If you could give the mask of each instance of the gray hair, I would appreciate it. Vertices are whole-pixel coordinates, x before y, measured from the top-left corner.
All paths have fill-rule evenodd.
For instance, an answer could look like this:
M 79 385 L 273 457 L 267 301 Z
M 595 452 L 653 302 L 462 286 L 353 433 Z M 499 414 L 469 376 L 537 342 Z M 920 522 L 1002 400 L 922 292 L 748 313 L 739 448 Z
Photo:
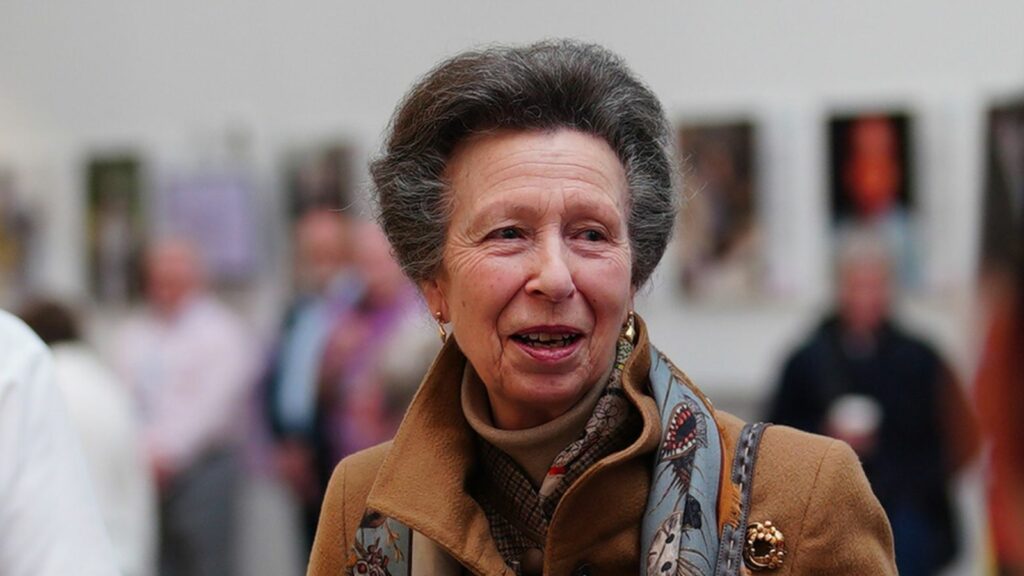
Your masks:
M 415 282 L 432 279 L 440 270 L 452 204 L 443 173 L 456 144 L 470 136 L 495 129 L 536 130 L 574 129 L 606 140 L 624 167 L 630 195 L 627 222 L 632 254 L 632 286 L 639 287 L 648 279 L 662 256 L 672 233 L 678 199 L 674 191 L 675 172 L 668 126 L 658 99 L 627 67 L 620 57 L 599 46 L 564 39 L 514 47 L 497 47 L 461 53 L 441 63 L 415 84 L 398 107 L 392 119 L 381 156 L 373 161 L 370 168 L 381 224 L 405 273 Z

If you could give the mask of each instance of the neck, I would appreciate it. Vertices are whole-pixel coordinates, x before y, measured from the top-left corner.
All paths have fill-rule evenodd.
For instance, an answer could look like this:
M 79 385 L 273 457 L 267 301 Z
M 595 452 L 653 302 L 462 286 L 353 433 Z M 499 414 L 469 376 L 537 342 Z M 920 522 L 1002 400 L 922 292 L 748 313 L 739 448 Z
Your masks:
M 468 363 L 463 378 L 461 395 L 463 411 L 470 426 L 479 436 L 512 458 L 524 471 L 535 486 L 540 486 L 554 458 L 581 434 L 608 382 L 608 375 L 589 390 L 573 406 L 554 417 L 545 419 L 537 425 L 510 429 L 498 421 L 492 414 L 492 406 L 487 396 L 485 386 Z
M 572 406 L 579 404 L 579 399 L 575 399 L 571 405 L 563 406 L 533 408 L 525 407 L 502 408 L 491 401 L 488 394 L 488 405 L 492 423 L 496 429 L 512 432 L 526 430 L 542 426 L 559 418 L 571 410 Z

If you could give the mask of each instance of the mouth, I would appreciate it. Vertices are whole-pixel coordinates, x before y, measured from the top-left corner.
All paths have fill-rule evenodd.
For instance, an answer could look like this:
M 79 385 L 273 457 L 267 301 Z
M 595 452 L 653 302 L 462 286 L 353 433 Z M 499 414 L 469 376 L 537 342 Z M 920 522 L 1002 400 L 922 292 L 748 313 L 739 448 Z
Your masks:
M 510 340 L 528 357 L 542 365 L 559 366 L 575 356 L 585 336 L 582 331 L 568 326 L 538 326 L 525 329 L 511 335 Z

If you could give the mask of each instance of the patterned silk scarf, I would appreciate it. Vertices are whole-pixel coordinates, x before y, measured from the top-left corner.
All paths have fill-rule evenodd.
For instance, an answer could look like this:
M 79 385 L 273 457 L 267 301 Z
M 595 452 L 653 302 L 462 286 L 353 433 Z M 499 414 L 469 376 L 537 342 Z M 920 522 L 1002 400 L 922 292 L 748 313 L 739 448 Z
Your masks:
M 659 351 L 651 345 L 648 381 L 660 414 L 663 435 L 654 462 L 647 506 L 642 520 L 640 574 L 648 576 L 686 576 L 738 573 L 740 562 L 734 562 L 735 570 L 723 570 L 718 529 L 717 507 L 722 469 L 722 441 L 709 404 Z M 623 449 L 638 436 L 642 422 L 639 414 L 625 397 L 622 386 L 622 370 L 633 349 L 633 343 L 620 339 L 611 378 L 581 436 L 557 456 L 539 489 L 535 489 L 519 466 L 509 456 L 479 438 L 480 469 L 470 488 L 489 520 L 492 537 L 504 561 L 520 575 L 525 551 L 543 548 L 552 514 L 565 491 L 596 461 Z M 382 576 L 415 576 L 456 573 L 427 563 L 418 567 L 409 551 L 414 534 L 406 525 L 368 510 L 349 550 L 346 574 L 378 574 Z M 736 538 L 721 538 L 721 543 L 731 555 Z
M 642 529 L 642 546 L 646 547 L 647 555 L 641 559 L 641 573 L 650 576 L 683 576 L 716 574 L 720 543 L 717 510 L 722 469 L 722 440 L 708 402 L 696 392 L 685 376 L 659 351 L 651 345 L 651 365 L 648 377 L 661 418 L 662 436 L 655 462 Z

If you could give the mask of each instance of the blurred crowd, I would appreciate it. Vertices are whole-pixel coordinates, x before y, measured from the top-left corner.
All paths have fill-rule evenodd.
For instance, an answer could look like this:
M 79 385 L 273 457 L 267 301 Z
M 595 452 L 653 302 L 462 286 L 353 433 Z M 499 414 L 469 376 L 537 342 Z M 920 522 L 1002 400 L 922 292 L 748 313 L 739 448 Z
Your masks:
M 56 365 L 56 377 L 81 444 L 119 564 L 125 575 L 239 575 L 240 498 L 246 476 L 266 475 L 279 481 L 301 513 L 297 538 L 308 555 L 325 489 L 334 465 L 346 455 L 390 438 L 439 344 L 433 331 L 423 329 L 421 302 L 393 259 L 386 239 L 373 223 L 353 220 L 337 211 L 316 209 L 304 214 L 294 225 L 295 294 L 272 342 L 260 342 L 248 321 L 211 291 L 201 259 L 202 249 L 183 237 L 159 237 L 144 254 L 144 302 L 119 329 L 113 357 L 103 358 L 86 343 L 76 310 L 58 301 L 37 299 L 23 305 L 18 314 L 51 347 Z
M 261 344 L 245 321 L 207 287 L 199 247 L 180 237 L 159 238 L 145 250 L 145 302 L 120 329 L 115 358 L 102 359 L 84 342 L 75 311 L 59 302 L 35 299 L 20 308 L 20 316 L 52 348 L 56 377 L 84 451 L 103 517 L 125 575 L 237 575 L 240 485 L 248 475 L 266 474 L 285 487 L 301 517 L 296 524 L 301 553 L 311 546 L 324 492 L 334 465 L 346 455 L 390 438 L 438 346 L 415 290 L 392 259 L 386 239 L 373 223 L 351 219 L 338 211 L 311 210 L 298 219 L 294 227 L 294 294 L 272 342 Z M 1024 554 L 1018 527 L 1024 518 L 1024 486 L 1019 421 L 1024 297 L 1019 263 L 991 264 L 984 278 L 985 340 L 976 380 L 968 387 L 933 347 L 901 326 L 892 313 L 894 263 L 884 238 L 868 227 L 845 233 L 838 243 L 835 306 L 783 363 L 764 419 L 843 439 L 853 447 L 891 521 L 901 574 L 935 574 L 962 550 L 962 528 L 952 492 L 956 474 L 975 461 L 984 444 L 990 528 L 995 559 L 1004 574 L 1018 574 Z

